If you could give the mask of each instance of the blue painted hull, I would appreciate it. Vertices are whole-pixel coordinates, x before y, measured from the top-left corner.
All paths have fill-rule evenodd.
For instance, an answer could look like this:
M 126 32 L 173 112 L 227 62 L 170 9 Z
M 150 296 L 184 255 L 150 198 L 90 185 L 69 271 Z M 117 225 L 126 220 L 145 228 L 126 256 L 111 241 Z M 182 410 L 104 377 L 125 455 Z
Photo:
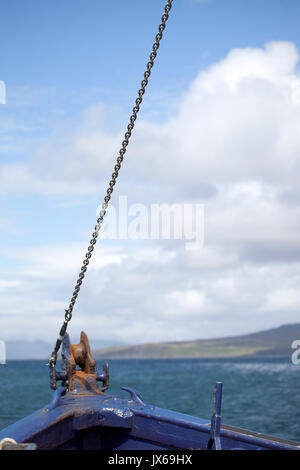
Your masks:
M 9 436 L 20 443 L 30 442 L 37 444 L 37 449 L 46 450 L 117 450 L 206 449 L 210 436 L 211 421 L 163 409 L 145 404 L 139 394 L 133 390 L 127 389 L 131 395 L 131 399 L 124 399 L 103 395 L 65 393 L 65 388 L 60 388 L 55 392 L 51 403 L 44 408 L 0 431 L 0 440 Z M 227 426 L 221 426 L 220 435 L 222 449 L 243 449 L 247 450 L 270 449 L 300 450 L 300 444 Z

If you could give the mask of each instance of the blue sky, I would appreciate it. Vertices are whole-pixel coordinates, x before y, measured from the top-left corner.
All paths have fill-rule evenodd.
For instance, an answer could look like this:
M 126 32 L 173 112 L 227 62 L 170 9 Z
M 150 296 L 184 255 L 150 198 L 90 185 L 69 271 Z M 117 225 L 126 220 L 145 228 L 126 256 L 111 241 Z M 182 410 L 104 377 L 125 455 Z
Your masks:
M 111 5 L 107 2 L 88 0 L 83 8 L 81 1 L 64 0 L 60 2 L 30 0 L 24 4 L 17 1 L 3 2 L 1 13 L 0 48 L 1 62 L 1 79 L 5 81 L 7 88 L 7 105 L 0 108 L 2 120 L 11 121 L 12 128 L 10 135 L 16 148 L 1 151 L 1 161 L 22 161 L 30 159 L 33 149 L 53 132 L 60 121 L 64 125 L 74 125 L 82 119 L 82 112 L 97 101 L 107 105 L 106 128 L 122 130 L 126 123 L 128 113 L 132 106 L 162 7 L 162 1 L 141 2 L 132 0 L 128 3 L 119 1 Z M 261 47 L 270 40 L 289 40 L 299 47 L 300 6 L 296 0 L 282 1 L 277 0 L 259 1 L 178 0 L 173 6 L 166 35 L 160 49 L 155 70 L 151 78 L 151 88 L 141 110 L 141 116 L 154 116 L 156 120 L 165 119 L 171 114 L 176 103 L 199 71 L 223 58 L 234 47 Z M 23 203 L 20 211 L 19 195 L 15 199 L 11 193 L 4 201 L 3 215 L 14 214 L 16 221 L 21 219 L 20 230 L 26 223 L 28 209 L 32 215 L 38 210 L 38 217 L 43 217 L 46 205 L 48 211 L 44 221 L 47 229 L 43 236 L 51 238 L 53 230 L 53 215 L 62 220 L 74 216 L 72 209 L 61 211 L 55 206 L 56 200 L 39 199 L 30 195 L 26 197 L 26 208 Z M 39 228 L 31 224 L 22 235 L 30 241 L 40 242 Z M 3 233 L 4 243 L 14 243 L 9 235 Z M 63 223 L 61 237 L 69 227 Z M 57 237 L 56 227 L 52 236 Z
M 122 170 L 116 195 L 128 194 L 130 200 L 147 203 L 195 200 L 206 204 L 208 229 L 206 269 L 199 258 L 197 270 L 190 259 L 180 258 L 180 249 L 165 262 L 164 269 L 176 273 L 163 288 L 157 273 L 161 268 L 154 265 L 148 266 L 150 281 L 144 278 L 143 295 L 137 299 L 127 293 L 136 289 L 136 276 L 143 273 L 144 251 L 158 250 L 171 253 L 175 246 L 144 243 L 105 242 L 106 248 L 121 256 L 116 265 L 108 260 L 103 271 L 96 269 L 86 281 L 99 286 L 105 276 L 105 286 L 115 280 L 120 289 L 120 305 L 114 304 L 110 289 L 93 296 L 89 290 L 85 292 L 74 315 L 74 334 L 90 325 L 95 339 L 99 336 L 95 331 L 112 314 L 115 318 L 107 334 L 107 344 L 220 336 L 245 333 L 297 320 L 299 301 L 296 290 L 299 248 L 291 234 L 299 199 L 292 176 L 297 164 L 295 157 L 299 149 L 297 124 L 298 102 L 283 102 L 280 87 L 289 80 L 289 91 L 297 89 L 299 66 L 295 51 L 299 51 L 300 5 L 297 0 L 206 0 L 175 0 L 141 112 L 137 133 L 128 151 L 129 162 Z M 7 103 L 0 106 L 0 231 L 2 292 L 5 299 L 0 311 L 3 322 L 0 335 L 5 339 L 22 338 L 25 325 L 32 325 L 25 334 L 26 339 L 52 341 L 71 293 L 77 268 L 60 269 L 64 261 L 63 254 L 72 249 L 81 258 L 96 218 L 96 208 L 102 199 L 120 141 L 150 50 L 164 4 L 161 0 L 104 2 L 95 0 L 29 1 L 6 0 L 1 3 L 0 28 L 0 79 L 6 83 Z M 235 123 L 245 122 L 239 133 L 244 142 L 262 142 L 261 155 L 247 153 L 241 164 L 241 146 L 217 158 L 221 150 L 208 147 L 198 161 L 217 162 L 213 170 L 199 164 L 197 179 L 189 152 L 201 152 L 198 130 L 192 127 L 195 122 L 206 124 L 208 115 L 214 110 L 224 123 L 228 114 L 233 116 L 227 131 L 235 142 Z M 245 242 L 237 248 L 234 236 L 225 238 L 226 255 L 216 261 L 222 249 L 222 234 L 230 218 L 233 227 L 247 209 L 253 217 L 258 199 L 262 212 L 271 199 L 281 203 L 270 208 L 269 217 L 282 221 L 277 228 L 263 227 L 263 218 L 255 235 L 249 240 L 246 228 L 239 238 Z M 233 298 L 214 296 L 215 289 L 239 293 L 237 265 L 246 272 L 256 266 L 259 272 L 270 269 L 271 264 L 276 266 L 274 284 L 264 288 L 266 297 L 256 303 L 246 292 L 256 290 L 254 273 L 245 275 L 245 295 L 242 305 L 246 317 L 228 313 L 238 309 Z M 250 63 L 247 78 L 254 83 L 243 85 L 239 102 L 235 91 L 230 102 L 226 93 L 216 92 L 216 100 L 207 107 L 208 94 L 198 110 L 197 100 L 205 83 L 202 73 L 209 70 L 209 81 L 219 83 L 230 68 L 239 75 L 246 63 Z M 185 312 L 179 300 L 180 294 L 206 311 L 202 316 L 191 309 L 191 329 L 169 313 L 160 325 L 151 329 L 157 318 L 145 325 L 135 317 L 136 310 L 151 311 L 145 296 L 154 296 L 156 305 Z M 282 136 L 282 142 L 292 143 L 285 148 L 292 173 L 273 173 L 272 157 L 263 167 L 259 166 L 273 144 L 277 131 L 265 124 L 278 111 L 278 129 L 284 116 L 295 134 Z M 165 171 L 172 159 L 172 139 L 168 137 L 168 128 L 174 133 L 185 133 L 187 141 L 182 140 L 182 175 Z M 224 204 L 241 198 L 239 191 L 249 195 L 249 207 L 237 209 L 236 220 L 230 212 L 223 224 L 212 217 L 219 209 L 224 216 Z M 129 310 L 133 316 L 132 333 L 115 334 L 116 329 L 122 330 L 123 318 Z M 47 253 L 57 254 L 57 280 L 51 272 L 48 278 Z M 213 121 L 208 131 L 222 145 L 222 130 Z M 145 154 L 156 139 L 159 143 L 154 164 Z M 106 312 L 96 320 L 96 304 L 104 295 Z M 255 102 L 255 95 L 260 97 L 250 114 L 244 119 L 241 108 Z M 260 118 L 259 106 L 266 110 L 260 128 L 254 125 Z M 174 336 L 165 330 L 175 321 Z M 36 252 L 44 259 L 44 264 L 33 260 Z M 210 285 L 199 283 L 199 276 L 211 281 Z M 284 229 L 288 238 L 273 235 Z M 272 70 L 260 75 L 265 63 Z M 241 51 L 236 59 L 229 54 L 234 50 Z M 271 306 L 277 294 L 279 309 Z M 278 45 L 274 49 L 264 46 L 271 42 Z M 289 285 L 283 280 L 288 273 L 291 280 Z M 40 327 L 34 322 L 40 311 Z M 134 267 L 127 259 L 136 256 Z M 228 263 L 222 279 L 219 272 Z M 255 171 L 251 166 L 257 157 L 258 161 Z M 265 91 L 258 80 L 265 80 Z M 124 275 L 128 281 L 121 288 Z

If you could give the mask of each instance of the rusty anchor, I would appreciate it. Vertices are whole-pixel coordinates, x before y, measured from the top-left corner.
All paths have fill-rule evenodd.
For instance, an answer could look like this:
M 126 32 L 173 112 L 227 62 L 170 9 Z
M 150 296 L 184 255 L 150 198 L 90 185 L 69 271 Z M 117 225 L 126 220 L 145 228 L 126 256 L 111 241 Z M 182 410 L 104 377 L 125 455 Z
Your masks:
M 71 344 L 69 335 L 65 333 L 62 344 L 62 362 L 61 371 L 57 371 L 55 366 L 50 367 L 50 387 L 55 390 L 57 389 L 57 381 L 62 381 L 62 386 L 66 387 L 69 392 L 80 394 L 93 393 L 102 395 L 109 387 L 109 369 L 106 361 L 103 365 L 103 373 L 97 373 L 96 362 L 93 358 L 92 359 L 89 341 L 86 333 L 82 331 L 79 344 Z M 99 388 L 97 382 L 103 382 L 103 386 Z

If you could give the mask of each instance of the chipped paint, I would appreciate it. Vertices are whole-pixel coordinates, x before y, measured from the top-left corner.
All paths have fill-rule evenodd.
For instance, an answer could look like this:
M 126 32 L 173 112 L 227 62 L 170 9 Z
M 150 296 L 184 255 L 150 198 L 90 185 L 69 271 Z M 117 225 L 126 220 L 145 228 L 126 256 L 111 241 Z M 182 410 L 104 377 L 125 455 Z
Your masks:
M 126 409 L 116 408 L 109 408 L 107 407 L 103 409 L 110 412 L 111 412 L 118 416 L 122 418 L 126 418 L 134 416 L 133 415 L 133 414 L 130 410 L 125 408 Z

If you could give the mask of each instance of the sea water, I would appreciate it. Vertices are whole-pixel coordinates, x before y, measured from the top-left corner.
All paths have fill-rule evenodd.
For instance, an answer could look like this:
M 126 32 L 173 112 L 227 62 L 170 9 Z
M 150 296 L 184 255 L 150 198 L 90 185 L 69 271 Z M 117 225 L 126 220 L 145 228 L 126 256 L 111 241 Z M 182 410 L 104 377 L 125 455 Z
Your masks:
M 121 389 L 122 385 L 135 388 L 140 392 L 146 402 L 157 406 L 200 417 L 209 419 L 212 413 L 214 385 L 216 381 L 223 381 L 222 423 L 232 425 L 275 436 L 300 441 L 300 365 L 293 365 L 290 357 L 270 358 L 212 359 L 110 360 L 110 388 L 107 393 L 125 398 L 130 395 Z M 5 427 L 49 403 L 53 392 L 49 388 L 48 369 L 43 361 L 11 361 L 4 365 L 0 365 L 0 428 Z M 97 361 L 100 370 L 102 361 Z

